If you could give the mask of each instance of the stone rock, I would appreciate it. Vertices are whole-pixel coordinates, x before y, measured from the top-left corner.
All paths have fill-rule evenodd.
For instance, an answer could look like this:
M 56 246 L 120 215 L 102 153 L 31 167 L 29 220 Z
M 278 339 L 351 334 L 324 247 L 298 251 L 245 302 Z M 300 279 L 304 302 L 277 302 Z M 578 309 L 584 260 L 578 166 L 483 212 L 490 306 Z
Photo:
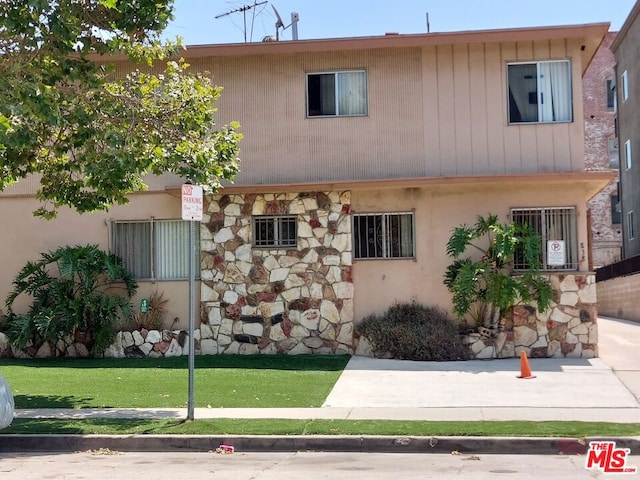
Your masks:
M 374 356 L 373 349 L 369 340 L 365 337 L 361 337 L 358 339 L 357 346 L 355 352 L 356 355 L 372 357 Z
M 593 304 L 597 303 L 597 299 L 596 286 L 595 284 L 590 284 L 583 287 L 578 293 L 579 298 L 581 303 L 588 304 Z
M 281 300 L 277 302 L 267 303 L 261 303 L 259 307 L 262 316 L 266 319 L 270 318 L 276 315 L 284 313 L 284 304 Z
M 301 340 L 304 338 L 308 337 L 310 334 L 309 330 L 304 327 L 300 325 L 294 325 L 291 330 L 290 334 L 290 338 L 291 337 L 297 340 Z
M 276 268 L 270 272 L 269 281 L 271 283 L 279 281 L 284 281 L 287 277 L 289 273 L 289 268 Z
M 309 354 L 312 353 L 312 350 L 302 342 L 299 342 L 297 345 L 288 351 L 288 354 L 293 355 Z
M 298 344 L 298 340 L 294 338 L 291 337 L 277 343 L 277 348 L 279 352 L 288 352 L 292 349 Z
M 492 345 L 484 347 L 480 352 L 479 351 L 475 358 L 478 359 L 491 359 L 496 357 L 495 351 L 495 347 Z
M 209 339 L 214 337 L 213 331 L 212 327 L 208 324 L 202 323 L 200 326 L 200 338 L 203 339 Z
M 38 350 L 35 356 L 37 358 L 47 358 L 51 357 L 51 347 L 49 343 L 48 342 L 44 342 Z
M 226 354 L 239 354 L 240 345 L 242 345 L 238 342 L 233 341 L 235 342 L 230 343 L 224 351 L 223 353 Z
M 126 348 L 134 345 L 135 343 L 132 333 L 132 332 L 125 331 L 120 333 L 122 333 L 122 335 L 121 344 L 123 348 Z
M 209 325 L 220 325 L 222 318 L 222 311 L 218 303 L 214 303 L 215 306 L 209 306 L 207 307 L 209 311 L 208 314 L 208 321 Z
M 317 349 L 323 346 L 324 342 L 322 338 L 316 337 L 309 337 L 302 340 L 303 344 L 312 349 Z
M 243 333 L 251 336 L 260 337 L 263 335 L 264 330 L 264 326 L 259 323 L 243 323 L 242 329 Z
M 222 244 L 228 241 L 233 239 L 235 236 L 231 228 L 230 227 L 226 227 L 221 229 L 214 235 L 213 240 L 214 242 L 218 244 Z
M 337 298 L 342 299 L 349 299 L 353 298 L 354 291 L 354 287 L 352 283 L 342 282 L 338 282 L 333 285 L 333 289 Z
M 230 290 L 226 290 L 223 296 L 223 301 L 229 304 L 235 304 L 238 300 L 238 294 L 234 291 Z
M 560 304 L 565 305 L 571 306 L 575 306 L 578 302 L 579 298 L 577 292 L 564 292 L 566 293 L 562 293 L 560 300 Z
M 153 345 L 149 343 L 144 343 L 140 345 L 139 348 L 145 355 L 146 356 L 148 356 L 153 349 Z
M 272 326 L 269 333 L 269 339 L 275 342 L 280 342 L 286 339 L 287 337 L 284 333 L 282 329 L 282 324 L 278 324 Z
M 238 347 L 238 353 L 242 355 L 250 355 L 257 354 L 259 353 L 259 349 L 257 344 L 243 343 Z
M 84 358 L 88 358 L 89 356 L 89 352 L 85 344 L 79 343 L 74 343 L 75 350 L 76 354 L 77 357 Z
M 298 322 L 303 326 L 310 330 L 318 330 L 320 318 L 321 318 L 320 311 L 316 309 L 312 309 L 301 312 Z
M 570 291 L 577 292 L 579 289 L 575 279 L 574 275 L 567 275 L 560 283 L 560 291 L 564 293 Z
M 183 353 L 183 348 L 179 345 L 178 340 L 174 338 L 175 339 L 172 339 L 167 349 L 163 354 L 167 357 L 181 356 Z M 185 344 L 185 348 L 187 344 Z
M 514 341 L 516 346 L 530 346 L 535 343 L 538 339 L 538 335 L 537 331 L 527 326 L 515 326 L 514 329 Z
M 336 306 L 333 302 L 322 300 L 321 305 L 320 312 L 322 317 L 334 324 L 340 323 L 340 315 Z
M 145 340 L 148 343 L 152 344 L 152 345 L 162 341 L 162 334 L 157 330 L 149 330 L 147 334 Z
M 572 318 L 571 316 L 566 314 L 561 310 L 559 308 L 555 308 L 551 314 L 549 318 L 551 320 L 558 323 L 565 323 L 569 322 Z
M 339 343 L 350 346 L 353 344 L 353 323 L 349 322 L 341 325 L 337 340 Z

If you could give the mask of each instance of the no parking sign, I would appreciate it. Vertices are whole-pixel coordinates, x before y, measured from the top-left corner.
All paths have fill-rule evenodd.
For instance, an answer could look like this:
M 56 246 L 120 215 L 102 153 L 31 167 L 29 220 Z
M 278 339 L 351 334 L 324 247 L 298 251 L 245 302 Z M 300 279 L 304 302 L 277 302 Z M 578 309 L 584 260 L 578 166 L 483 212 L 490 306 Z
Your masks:
M 551 266 L 564 266 L 566 263 L 566 255 L 565 240 L 552 240 L 547 242 L 547 264 Z

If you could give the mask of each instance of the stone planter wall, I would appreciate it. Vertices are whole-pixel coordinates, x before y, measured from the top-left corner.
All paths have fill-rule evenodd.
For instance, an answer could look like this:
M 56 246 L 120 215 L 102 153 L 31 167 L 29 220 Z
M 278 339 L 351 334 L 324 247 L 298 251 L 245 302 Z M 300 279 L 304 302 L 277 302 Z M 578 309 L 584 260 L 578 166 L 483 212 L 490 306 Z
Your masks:
M 149 330 L 123 331 L 117 333 L 114 343 L 105 351 L 103 356 L 107 358 L 121 358 L 130 357 L 134 358 L 147 357 L 153 358 L 188 355 L 188 332 L 183 330 Z M 6 335 L 0 332 L 0 357 L 29 358 L 46 358 L 53 357 L 86 358 L 90 356 L 88 346 L 79 339 L 71 336 L 60 339 L 53 345 L 45 343 L 36 347 L 30 344 L 23 350 L 19 350 L 10 345 Z M 194 333 L 196 354 L 211 354 L 216 352 L 207 349 L 207 343 L 204 344 L 204 351 L 201 339 L 202 331 L 195 328 Z
M 540 314 L 534 306 L 518 306 L 511 317 L 504 320 L 500 331 L 493 337 L 485 336 L 475 333 L 468 335 L 465 340 L 469 346 L 474 357 L 478 359 L 518 357 L 523 349 L 530 358 L 561 357 L 575 357 L 590 358 L 597 357 L 597 312 L 595 274 L 559 274 L 548 276 L 554 288 L 554 300 L 550 309 Z

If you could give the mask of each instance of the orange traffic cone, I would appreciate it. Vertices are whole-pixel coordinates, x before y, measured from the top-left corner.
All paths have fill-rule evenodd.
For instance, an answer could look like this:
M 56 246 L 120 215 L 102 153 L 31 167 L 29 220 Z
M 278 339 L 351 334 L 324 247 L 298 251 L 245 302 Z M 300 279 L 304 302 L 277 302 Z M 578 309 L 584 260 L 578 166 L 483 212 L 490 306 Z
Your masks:
M 521 375 L 516 378 L 528 379 L 535 378 L 537 377 L 533 375 L 532 375 L 526 353 L 523 349 L 520 354 L 521 362 Z

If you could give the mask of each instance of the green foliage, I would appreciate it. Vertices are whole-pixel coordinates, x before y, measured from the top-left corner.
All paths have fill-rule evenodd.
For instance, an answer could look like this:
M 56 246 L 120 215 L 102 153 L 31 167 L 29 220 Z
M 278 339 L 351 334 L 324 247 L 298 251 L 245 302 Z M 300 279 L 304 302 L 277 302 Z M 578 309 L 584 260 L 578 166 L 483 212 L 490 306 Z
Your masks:
M 214 105 L 222 89 L 213 85 L 205 74 L 190 74 L 183 61 L 169 61 L 162 73 L 146 73 L 136 70 L 125 77 L 113 75 L 114 67 L 108 63 L 116 56 L 138 62 L 146 69 L 156 61 L 164 61 L 177 53 L 181 42 L 160 43 L 159 35 L 172 17 L 172 0 L 83 0 L 45 1 L 6 0 L 0 3 L 0 182 L 0 190 L 32 174 L 41 174 L 41 187 L 36 194 L 43 205 L 34 213 L 47 218 L 53 218 L 60 206 L 67 205 L 81 212 L 107 209 L 115 203 L 125 204 L 129 193 L 145 189 L 143 175 L 174 172 L 209 190 L 217 189 L 222 179 L 231 180 L 238 172 L 239 125 L 235 123 L 215 130 Z
M 129 299 L 135 292 L 137 285 L 118 257 L 100 250 L 96 245 L 61 247 L 48 253 L 43 253 L 40 260 L 27 263 L 13 281 L 14 288 L 5 301 L 9 313 L 6 323 L 7 332 L 10 339 L 17 347 L 23 348 L 30 342 L 54 342 L 62 336 L 73 335 L 78 331 L 88 334 L 93 340 L 92 354 L 99 354 L 114 341 L 116 328 L 131 314 Z M 13 311 L 13 303 L 22 294 L 29 295 L 33 300 L 27 314 L 18 314 Z
M 370 342 L 376 355 L 390 354 L 392 358 L 412 360 L 435 361 L 465 360 L 469 358 L 469 352 L 466 346 L 462 343 L 458 328 L 447 316 L 445 312 L 435 307 L 426 307 L 412 301 L 412 303 L 396 303 L 387 310 L 384 315 L 370 315 L 366 317 L 356 327 L 356 332 L 367 338 Z
M 447 254 L 454 259 L 445 272 L 444 283 L 452 294 L 452 301 L 456 315 L 462 317 L 473 312 L 475 306 L 480 313 L 481 323 L 488 328 L 495 328 L 498 319 L 516 304 L 537 301 L 537 308 L 541 312 L 547 309 L 551 302 L 552 290 L 548 281 L 538 273 L 541 263 L 541 238 L 527 225 L 511 223 L 504 224 L 499 222 L 497 215 L 490 215 L 486 218 L 478 216 L 475 226 L 462 225 L 453 230 L 446 247 Z M 529 268 L 516 277 L 512 275 L 515 254 L 521 255 L 524 262 Z M 477 252 L 476 258 L 468 257 L 460 258 L 468 249 Z
M 137 330 L 143 329 L 150 330 L 159 330 L 163 329 L 166 312 L 167 312 L 166 305 L 169 301 L 168 299 L 164 299 L 162 293 L 154 292 L 149 298 L 148 310 L 145 312 L 137 312 L 132 315 L 133 324 Z

